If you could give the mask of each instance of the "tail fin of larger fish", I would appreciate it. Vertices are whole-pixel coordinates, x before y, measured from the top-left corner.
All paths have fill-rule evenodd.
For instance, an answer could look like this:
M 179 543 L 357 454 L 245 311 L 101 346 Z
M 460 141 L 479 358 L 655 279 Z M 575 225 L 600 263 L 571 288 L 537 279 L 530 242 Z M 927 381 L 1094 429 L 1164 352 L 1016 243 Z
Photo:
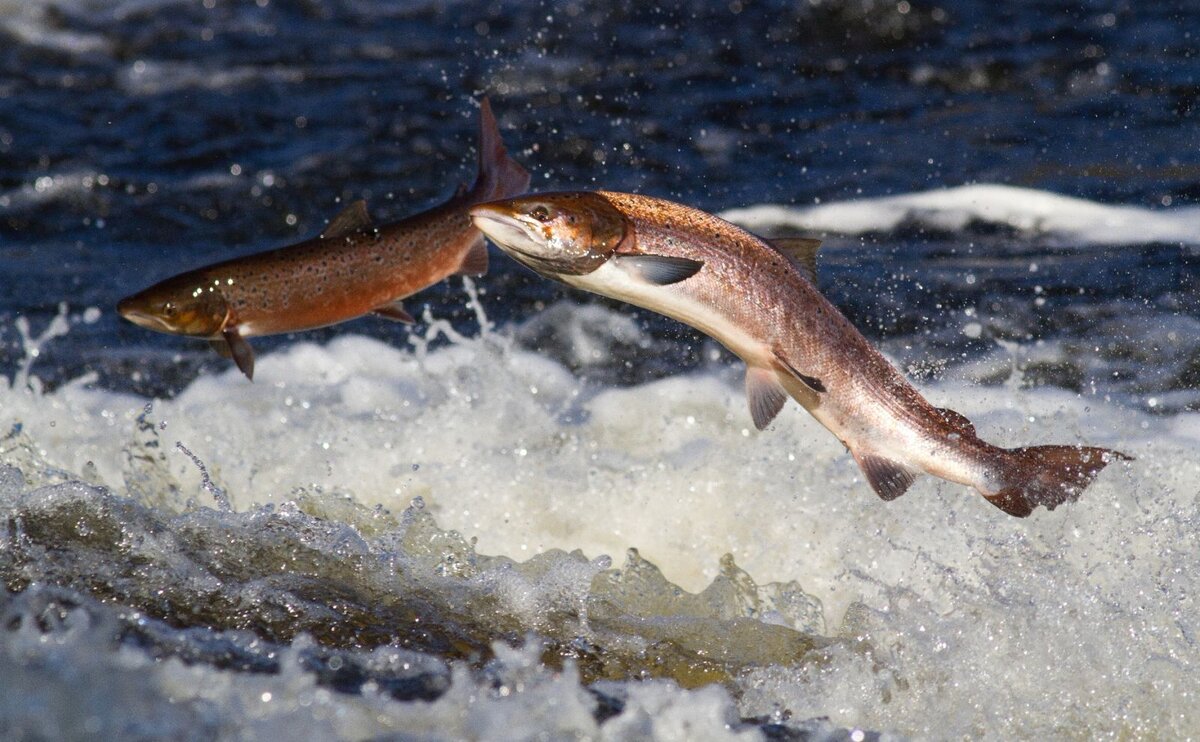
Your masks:
M 1065 502 L 1077 500 L 1105 466 L 1115 460 L 1133 460 L 1128 455 L 1106 448 L 1058 445 L 1049 445 L 999 450 L 998 471 L 1002 487 L 993 494 L 983 494 L 994 505 L 1015 517 L 1026 517 L 1039 505 L 1051 510 Z
M 509 156 L 505 148 L 487 97 L 481 101 L 480 116 L 480 135 L 478 147 L 479 168 L 477 178 L 468 195 L 470 200 L 475 203 L 514 197 L 525 193 L 529 186 L 530 180 L 529 172 Z

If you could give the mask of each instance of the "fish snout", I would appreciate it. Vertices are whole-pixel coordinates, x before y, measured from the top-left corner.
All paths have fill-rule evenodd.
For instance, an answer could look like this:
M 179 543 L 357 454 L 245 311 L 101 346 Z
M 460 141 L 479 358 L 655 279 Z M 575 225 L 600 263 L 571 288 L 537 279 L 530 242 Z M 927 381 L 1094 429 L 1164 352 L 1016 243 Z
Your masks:
M 503 202 L 493 202 L 474 206 L 469 212 L 473 225 L 505 252 L 534 257 L 543 257 L 546 253 L 546 240 L 536 238 L 525 223 Z
M 470 218 L 475 226 L 486 233 L 484 228 L 494 223 L 501 225 L 518 225 L 519 221 L 515 216 L 511 208 L 506 208 L 503 202 L 490 202 L 473 206 L 468 212 Z
M 138 326 L 154 331 L 171 333 L 175 331 L 160 313 L 154 311 L 140 295 L 134 295 L 120 300 L 117 305 L 117 312 L 125 319 Z

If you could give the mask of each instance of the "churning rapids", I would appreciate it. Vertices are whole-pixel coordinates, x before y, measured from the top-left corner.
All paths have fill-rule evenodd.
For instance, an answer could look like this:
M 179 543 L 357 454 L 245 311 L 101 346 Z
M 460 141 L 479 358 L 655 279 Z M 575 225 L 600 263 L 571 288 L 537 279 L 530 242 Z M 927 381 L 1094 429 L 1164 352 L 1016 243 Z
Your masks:
M 470 282 L 465 284 L 481 332 L 469 338 L 429 314 L 407 349 L 349 333 L 322 345 L 300 340 L 262 358 L 253 385 L 230 370 L 202 375 L 170 400 L 105 391 L 85 377 L 45 392 L 35 362 L 45 346 L 99 313 L 66 311 L 45 329 L 18 322 L 28 361 L 0 389 L 6 435 L 0 443 L 0 570 L 7 592 L 0 600 L 0 727 L 19 736 L 360 738 L 393 734 L 402 738 L 835 739 L 872 736 L 1169 737 L 1200 726 L 1195 682 L 1198 578 L 1195 549 L 1200 417 L 1132 409 L 1101 394 L 1022 384 L 1026 355 L 1013 343 L 1001 343 L 1010 368 L 998 382 L 974 364 L 956 365 L 925 393 L 972 418 L 980 431 L 1006 445 L 1062 439 L 1125 449 L 1138 461 L 1106 472 L 1079 503 L 1023 521 L 1005 517 L 966 489 L 926 479 L 893 504 L 876 499 L 836 441 L 792 404 L 766 433 L 753 432 L 735 369 L 711 348 L 709 362 L 692 372 L 625 387 L 584 382 L 576 372 L 632 348 L 651 354 L 655 340 L 625 314 L 595 305 L 562 302 L 518 324 L 492 328 Z

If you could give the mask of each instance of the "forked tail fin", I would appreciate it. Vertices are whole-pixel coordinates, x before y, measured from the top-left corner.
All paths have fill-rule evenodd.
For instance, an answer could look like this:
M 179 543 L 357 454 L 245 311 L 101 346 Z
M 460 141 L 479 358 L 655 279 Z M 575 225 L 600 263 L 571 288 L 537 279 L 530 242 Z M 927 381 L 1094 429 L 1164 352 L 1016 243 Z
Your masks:
M 1002 450 L 997 464 L 999 479 L 1004 485 L 996 493 L 984 495 L 991 503 L 1013 516 L 1026 517 L 1039 505 L 1051 510 L 1065 502 L 1076 500 L 1107 464 L 1115 460 L 1133 460 L 1130 456 L 1113 450 L 1095 447 L 1049 445 Z
M 469 193 L 469 199 L 475 203 L 514 197 L 525 193 L 530 183 L 530 173 L 510 157 L 505 148 L 488 100 L 484 96 L 480 109 L 480 136 L 478 146 L 478 156 L 479 166 L 477 178 Z

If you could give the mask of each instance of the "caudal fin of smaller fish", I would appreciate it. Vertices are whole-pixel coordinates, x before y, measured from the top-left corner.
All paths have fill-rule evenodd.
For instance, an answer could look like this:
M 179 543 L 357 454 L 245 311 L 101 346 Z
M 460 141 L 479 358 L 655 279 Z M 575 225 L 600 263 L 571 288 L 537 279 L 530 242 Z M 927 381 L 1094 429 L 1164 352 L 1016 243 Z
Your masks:
M 1064 502 L 1075 501 L 1105 467 L 1114 460 L 1133 460 L 1128 455 L 1106 448 L 1058 445 L 1049 445 L 1002 450 L 998 470 L 998 477 L 1004 486 L 993 494 L 983 494 L 994 505 L 1015 517 L 1026 517 L 1039 505 L 1051 510 Z
M 476 203 L 513 197 L 526 193 L 530 182 L 530 173 L 509 156 L 505 148 L 487 97 L 481 101 L 480 116 L 479 167 L 477 178 L 469 193 L 470 199 Z

